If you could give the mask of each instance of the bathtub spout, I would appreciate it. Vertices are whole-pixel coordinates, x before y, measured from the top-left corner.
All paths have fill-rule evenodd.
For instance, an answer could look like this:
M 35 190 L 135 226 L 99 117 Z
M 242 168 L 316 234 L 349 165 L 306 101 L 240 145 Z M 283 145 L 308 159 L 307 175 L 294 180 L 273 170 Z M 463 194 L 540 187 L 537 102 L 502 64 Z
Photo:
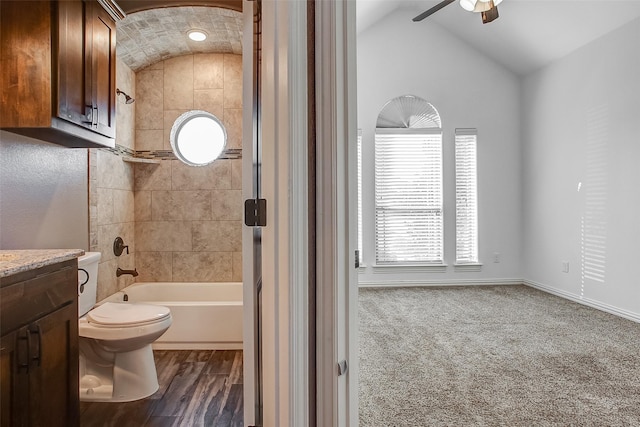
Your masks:
M 118 267 L 116 271 L 116 276 L 119 277 L 122 275 L 131 275 L 134 277 L 138 276 L 139 272 L 138 274 L 137 269 L 131 270 L 124 270 L 119 267 Z

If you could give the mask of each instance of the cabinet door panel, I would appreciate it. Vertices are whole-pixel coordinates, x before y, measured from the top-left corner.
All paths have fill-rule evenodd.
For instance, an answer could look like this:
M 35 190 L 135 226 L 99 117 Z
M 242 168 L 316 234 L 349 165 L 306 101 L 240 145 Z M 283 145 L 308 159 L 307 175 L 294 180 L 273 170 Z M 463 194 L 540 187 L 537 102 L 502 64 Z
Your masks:
M 3 0 L 0 4 L 0 50 L 1 54 L 0 69 L 0 127 L 47 126 L 51 118 L 51 61 L 49 51 L 51 40 L 51 3 L 46 1 L 31 1 L 26 6 L 24 2 Z
M 79 409 L 78 350 L 76 337 L 78 333 L 77 306 L 71 304 L 48 315 L 30 325 L 29 330 L 31 334 L 31 369 L 29 377 L 30 386 L 31 418 L 31 425 L 38 426 L 50 426 L 71 427 L 79 425 Z
M 24 368 L 18 370 L 18 363 L 27 362 L 26 346 L 24 341 L 20 347 L 18 344 L 18 338 L 21 334 L 25 337 L 26 329 L 7 334 L 0 339 L 0 419 L 2 427 L 12 427 L 26 425 L 28 420 L 25 416 L 28 409 L 28 374 Z
M 84 127 L 91 128 L 90 120 L 85 115 L 91 110 L 86 91 L 84 49 L 84 30 L 85 2 L 78 0 L 73 1 L 62 1 L 57 3 L 58 13 L 58 55 L 56 67 L 58 74 L 58 117 Z
M 115 131 L 115 57 L 116 30 L 113 20 L 103 8 L 96 3 L 92 2 L 88 19 L 87 27 L 91 27 L 91 37 L 86 40 L 90 46 L 87 50 L 91 52 L 90 72 L 91 76 L 91 97 L 93 104 L 96 108 L 95 113 L 96 114 L 94 131 L 98 132 L 106 136 L 115 137 Z

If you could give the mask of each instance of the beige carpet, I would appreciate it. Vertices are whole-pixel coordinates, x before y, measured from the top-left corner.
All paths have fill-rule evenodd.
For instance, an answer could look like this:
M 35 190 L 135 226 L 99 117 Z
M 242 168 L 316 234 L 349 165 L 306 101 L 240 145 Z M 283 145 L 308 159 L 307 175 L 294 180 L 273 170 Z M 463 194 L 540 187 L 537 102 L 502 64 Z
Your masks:
M 360 427 L 407 426 L 640 426 L 640 325 L 524 286 L 485 286 L 481 287 L 375 289 L 360 289 Z

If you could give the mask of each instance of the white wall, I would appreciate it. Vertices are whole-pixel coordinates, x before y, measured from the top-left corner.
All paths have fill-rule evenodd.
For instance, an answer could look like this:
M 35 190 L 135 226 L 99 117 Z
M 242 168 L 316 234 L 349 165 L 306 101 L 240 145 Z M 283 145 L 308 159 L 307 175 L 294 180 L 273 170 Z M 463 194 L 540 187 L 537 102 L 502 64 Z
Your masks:
M 640 320 L 640 285 L 634 263 L 638 262 L 640 235 L 640 192 L 637 186 L 640 181 L 640 32 L 640 20 L 635 20 L 526 78 L 523 83 L 523 164 L 524 168 L 523 191 L 523 252 L 524 276 L 529 283 Z M 603 185 L 602 223 L 605 230 L 605 275 L 603 283 L 582 278 L 582 242 L 581 219 L 590 212 L 599 212 L 586 206 L 586 198 L 589 192 L 597 189 L 592 183 Z M 562 273 L 562 261 L 569 261 L 569 273 Z M 588 163 L 594 159 L 603 165 L 602 174 L 597 174 L 598 163 Z
M 88 158 L 87 149 L 73 149 L 44 142 L 0 130 L 0 249 L 32 249 L 71 248 L 88 249 Z
M 519 80 L 516 75 L 477 52 L 433 22 L 412 23 L 412 11 L 399 10 L 358 35 L 358 125 L 363 135 L 363 172 L 364 262 L 367 266 L 360 274 L 360 284 L 384 283 L 389 284 L 436 283 L 440 284 L 517 282 L 522 274 L 520 265 L 521 201 L 519 98 Z M 423 97 L 437 108 L 442 118 L 444 147 L 445 261 L 448 265 L 446 272 L 431 273 L 424 269 L 393 269 L 393 273 L 379 273 L 380 269 L 371 267 L 375 264 L 374 243 L 374 136 L 376 119 L 384 104 L 390 99 L 407 94 Z M 483 264 L 481 272 L 454 272 L 455 252 L 454 128 L 474 128 L 478 128 L 479 256 Z M 493 263 L 494 252 L 500 253 L 500 263 Z

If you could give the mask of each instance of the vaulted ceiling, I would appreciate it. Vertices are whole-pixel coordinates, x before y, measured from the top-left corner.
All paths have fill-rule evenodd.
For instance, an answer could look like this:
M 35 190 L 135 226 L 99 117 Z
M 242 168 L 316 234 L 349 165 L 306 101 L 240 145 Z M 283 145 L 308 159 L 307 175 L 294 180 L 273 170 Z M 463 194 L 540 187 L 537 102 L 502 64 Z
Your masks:
M 243 27 L 242 12 L 223 8 L 195 6 L 180 6 L 145 10 L 130 14 L 117 23 L 117 56 L 131 69 L 136 72 L 162 60 L 192 53 L 242 53 L 242 31 Z M 191 41 L 186 34 L 193 29 L 203 30 L 209 35 L 205 41 Z
M 418 23 L 411 22 L 411 18 L 439 3 L 439 0 L 357 0 L 357 32 L 361 33 L 373 27 L 391 13 L 406 13 L 408 25 L 439 25 L 452 34 L 519 75 L 525 75 L 631 21 L 640 17 L 640 0 L 505 0 L 498 6 L 500 18 L 489 24 L 482 24 L 479 14 L 468 12 L 460 7 L 457 1 Z
M 468 12 L 461 8 L 457 1 L 418 23 L 411 22 L 412 17 L 438 4 L 441 0 L 356 0 L 357 30 L 360 34 L 373 28 L 390 14 L 399 13 L 406 15 L 407 25 L 439 25 L 452 34 L 519 75 L 525 75 L 635 19 L 640 19 L 640 0 L 505 0 L 499 5 L 500 18 L 489 24 L 483 25 L 478 14 Z M 194 52 L 241 52 L 242 28 L 242 0 L 118 0 L 119 4 L 128 16 L 118 23 L 118 56 L 135 71 L 166 58 Z M 212 35 L 206 43 L 197 44 L 186 39 L 187 30 L 194 27 L 203 29 Z M 413 39 L 407 43 L 417 43 Z

